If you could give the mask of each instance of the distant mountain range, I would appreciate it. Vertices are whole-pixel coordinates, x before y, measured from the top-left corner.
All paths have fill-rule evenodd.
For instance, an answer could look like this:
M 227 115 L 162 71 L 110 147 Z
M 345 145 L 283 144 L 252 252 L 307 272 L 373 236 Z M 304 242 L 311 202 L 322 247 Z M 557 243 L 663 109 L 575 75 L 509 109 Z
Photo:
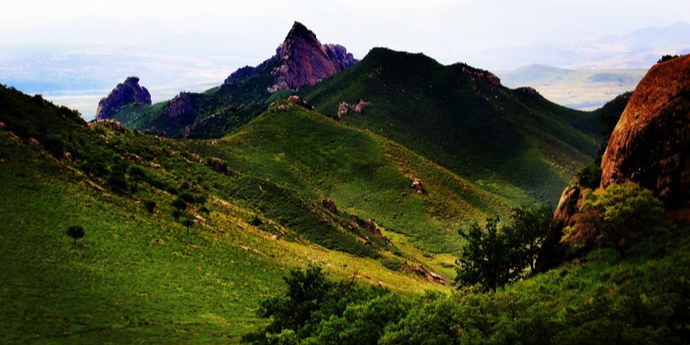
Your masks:
M 648 69 L 664 54 L 683 54 L 689 52 L 690 42 L 690 24 L 683 22 L 678 22 L 668 27 L 660 28 L 654 27 L 639 29 L 624 35 L 589 39 L 583 39 L 571 42 L 544 43 L 540 44 L 492 49 L 469 55 L 466 60 L 492 70 L 510 70 L 533 64 L 540 64 L 572 69 Z

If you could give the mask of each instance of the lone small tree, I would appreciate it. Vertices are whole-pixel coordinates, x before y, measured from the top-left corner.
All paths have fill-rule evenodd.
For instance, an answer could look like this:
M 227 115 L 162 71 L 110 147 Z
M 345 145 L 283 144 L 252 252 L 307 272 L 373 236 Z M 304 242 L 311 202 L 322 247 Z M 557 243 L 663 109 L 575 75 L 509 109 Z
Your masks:
M 68 236 L 72 237 L 74 240 L 74 245 L 78 244 L 77 243 L 77 240 L 83 238 L 85 235 L 85 231 L 83 227 L 79 226 L 70 226 L 67 230 L 66 232 Z

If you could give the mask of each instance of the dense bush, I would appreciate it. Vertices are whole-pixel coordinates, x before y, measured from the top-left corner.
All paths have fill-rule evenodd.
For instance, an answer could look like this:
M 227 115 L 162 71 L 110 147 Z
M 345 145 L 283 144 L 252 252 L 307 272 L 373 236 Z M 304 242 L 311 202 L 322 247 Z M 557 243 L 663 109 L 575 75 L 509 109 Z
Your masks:
M 562 241 L 576 248 L 588 249 L 593 248 L 610 247 L 616 249 L 622 256 L 630 245 L 641 236 L 654 230 L 660 222 L 663 214 L 663 204 L 649 191 L 632 182 L 626 182 L 622 184 L 613 184 L 604 189 L 597 190 L 586 195 L 580 210 L 574 217 L 574 226 L 566 229 L 566 233 Z
M 611 281 L 587 282 L 592 286 L 598 283 L 600 287 L 591 291 L 577 290 L 577 298 L 564 297 L 573 293 L 565 282 L 560 281 L 567 273 L 535 281 L 532 289 L 529 284 L 518 289 L 484 293 L 470 289 L 462 290 L 450 295 L 431 293 L 415 298 L 407 297 L 379 289 L 358 288 L 347 282 L 330 282 L 320 268 L 313 267 L 299 271 L 293 271 L 285 278 L 288 288 L 286 294 L 263 301 L 259 315 L 271 319 L 269 326 L 243 339 L 254 344 L 288 344 L 311 345 L 317 344 L 390 345 L 457 345 L 470 344 L 483 345 L 542 344 L 546 345 L 607 344 L 687 344 L 690 337 L 690 278 L 686 269 L 687 258 L 677 266 L 665 268 L 667 274 L 647 277 L 656 281 L 654 285 L 618 282 L 621 276 L 628 276 L 627 280 L 640 278 L 641 273 L 629 272 L 629 266 L 623 265 L 616 268 L 613 275 L 603 275 Z M 583 276 L 566 277 L 571 282 L 581 282 L 592 277 L 587 274 Z
M 385 258 L 381 260 L 382 265 L 387 268 L 394 271 L 398 271 L 401 270 L 403 263 L 402 261 L 396 258 Z

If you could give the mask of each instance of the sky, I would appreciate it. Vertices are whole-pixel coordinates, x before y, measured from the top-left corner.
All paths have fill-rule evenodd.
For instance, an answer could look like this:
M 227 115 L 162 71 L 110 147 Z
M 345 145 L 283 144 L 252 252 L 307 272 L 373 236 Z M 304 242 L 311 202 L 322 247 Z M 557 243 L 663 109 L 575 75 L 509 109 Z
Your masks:
M 299 21 L 315 32 L 322 43 L 341 43 L 358 58 L 363 58 L 371 48 L 379 46 L 412 52 L 422 52 L 443 63 L 466 62 L 474 66 L 491 70 L 516 68 L 527 63 L 544 63 L 569 68 L 593 68 L 606 65 L 629 67 L 667 50 L 658 49 L 634 61 L 575 53 L 580 50 L 602 51 L 602 44 L 592 42 L 608 36 L 625 35 L 643 28 L 672 26 L 676 22 L 690 21 L 690 1 L 686 0 L 425 0 L 344 0 L 158 1 L 136 0 L 101 1 L 63 0 L 23 0 L 4 3 L 0 12 L 0 83 L 16 84 L 21 91 L 36 93 L 76 92 L 87 102 L 94 103 L 91 98 L 106 91 L 129 75 L 139 75 L 146 86 L 153 90 L 154 101 L 170 97 L 181 90 L 198 91 L 220 82 L 234 70 L 245 65 L 256 65 L 273 55 L 294 21 Z M 562 52 L 560 47 L 571 47 L 569 51 Z M 548 55 L 550 59 L 534 61 Z
M 623 34 L 644 27 L 670 25 L 678 21 L 690 20 L 690 0 L 530 0 L 526 1 L 508 0 L 319 0 L 278 1 L 274 0 L 226 1 L 195 0 L 191 1 L 152 1 L 140 0 L 98 1 L 63 0 L 59 1 L 24 0 L 5 3 L 0 14 L 0 43 L 31 45 L 82 45 L 109 42 L 115 46 L 159 40 L 174 40 L 174 36 L 187 35 L 219 36 L 227 39 L 216 43 L 218 52 L 245 58 L 265 58 L 282 39 L 294 19 L 303 22 L 323 40 L 341 43 L 361 58 L 372 46 L 386 46 L 394 49 L 423 52 L 444 62 L 462 61 L 464 55 L 492 48 Z

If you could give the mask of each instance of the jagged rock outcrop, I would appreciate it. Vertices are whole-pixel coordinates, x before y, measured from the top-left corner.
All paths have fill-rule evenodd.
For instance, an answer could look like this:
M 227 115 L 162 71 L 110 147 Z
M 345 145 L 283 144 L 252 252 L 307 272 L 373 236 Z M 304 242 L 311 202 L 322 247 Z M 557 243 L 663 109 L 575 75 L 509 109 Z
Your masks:
M 536 272 L 544 272 L 555 267 L 565 261 L 567 249 L 561 242 L 561 238 L 563 237 L 565 228 L 573 225 L 573 217 L 579 211 L 584 196 L 582 187 L 576 183 L 568 186 L 563 192 L 555 211 L 550 227 L 549 233 L 542 245 L 542 249 L 535 265 Z
M 337 118 L 340 119 L 345 116 L 353 112 L 359 115 L 361 115 L 372 102 L 367 102 L 361 99 L 360 99 L 359 103 L 350 105 L 346 102 L 341 102 L 338 109 L 337 114 Z
M 130 131 L 129 129 L 125 127 L 118 121 L 111 119 L 95 119 L 88 123 L 90 127 L 100 126 L 112 129 L 121 132 L 125 132 Z
M 315 34 L 299 22 L 295 22 L 285 40 L 276 50 L 276 55 L 279 60 L 279 65 L 271 72 L 277 77 L 276 83 L 267 89 L 271 92 L 288 89 L 297 90 L 316 83 L 321 80 L 350 67 L 357 62 L 351 53 L 347 53 L 346 49 L 339 45 L 321 45 Z
M 314 110 L 314 107 L 310 105 L 300 97 L 296 95 L 293 95 L 288 97 L 288 102 L 292 104 L 300 106 L 308 110 Z
M 653 191 L 670 208 L 688 207 L 690 199 L 690 54 L 654 66 L 638 85 L 612 134 L 601 164 L 602 172 L 601 187 L 604 188 L 610 184 L 631 180 Z
M 463 73 L 475 79 L 481 80 L 497 87 L 502 87 L 500 79 L 494 74 L 488 71 L 476 68 L 471 66 L 464 63 L 456 63 L 451 66 L 459 69 Z
M 117 109 L 125 105 L 133 103 L 152 104 L 150 92 L 146 88 L 139 85 L 139 77 L 131 76 L 126 79 L 123 83 L 119 84 L 111 91 L 107 97 L 102 98 L 99 102 L 96 114 L 96 119 L 106 119 L 112 117 Z
M 192 121 L 195 117 L 196 109 L 195 111 L 194 100 L 195 94 L 190 93 L 186 92 L 182 92 L 170 101 L 166 107 L 164 112 L 165 116 L 172 119 L 176 119 L 181 122 L 187 122 Z

